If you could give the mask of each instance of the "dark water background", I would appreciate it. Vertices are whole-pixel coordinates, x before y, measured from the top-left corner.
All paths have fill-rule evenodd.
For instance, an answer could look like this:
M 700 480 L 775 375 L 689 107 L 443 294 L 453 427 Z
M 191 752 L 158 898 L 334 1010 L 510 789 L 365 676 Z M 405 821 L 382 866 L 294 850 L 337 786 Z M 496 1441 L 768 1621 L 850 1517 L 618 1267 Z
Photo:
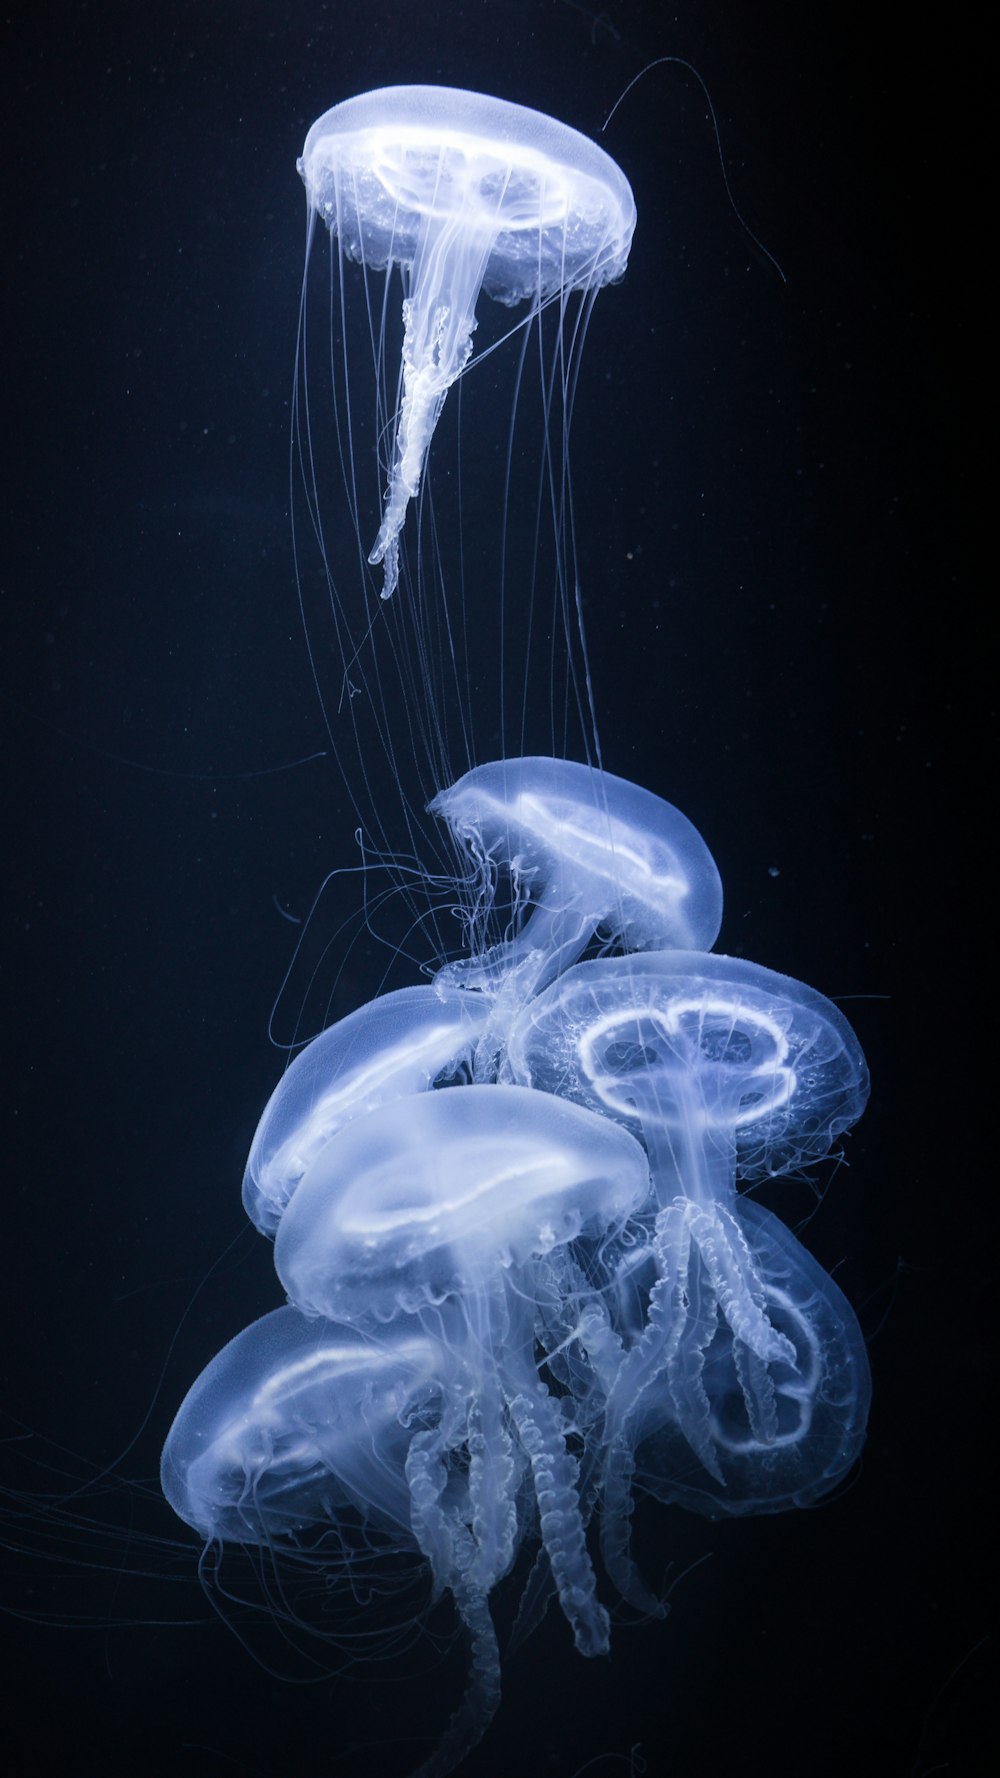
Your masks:
M 722 944 L 842 999 L 872 1064 L 873 1101 L 806 1239 L 851 1297 L 870 1339 L 875 1395 L 869 1444 L 853 1484 L 814 1513 L 715 1527 L 660 1509 L 638 1527 L 648 1572 L 707 1559 L 678 1586 L 666 1624 L 616 1629 L 611 1661 L 584 1667 L 556 1613 L 506 1672 L 501 1718 L 465 1769 L 470 1778 L 648 1774 L 978 1773 L 990 1591 L 979 1416 L 987 1391 L 985 1306 L 992 1279 L 987 1105 L 970 1077 L 985 905 L 967 857 L 977 654 L 957 492 L 970 263 L 963 213 L 982 171 L 959 147 L 975 50 L 961 34 L 918 44 L 894 7 L 846 27 L 840 7 L 610 0 L 600 15 L 566 0 L 361 5 L 171 4 L 20 7 L 5 28 L 8 381 L 3 662 L 5 1027 L 3 1384 L 5 1486 L 3 1740 L 14 1770 L 261 1778 L 398 1774 L 426 1749 L 461 1688 L 461 1658 L 417 1649 L 409 1673 L 296 1686 L 268 1676 L 214 1618 L 195 1580 L 196 1548 L 149 1491 L 171 1413 L 202 1364 L 247 1321 L 281 1301 L 265 1245 L 244 1230 L 238 1185 L 257 1115 L 282 1066 L 266 1027 L 301 917 L 325 871 L 354 861 L 351 818 L 328 760 L 271 771 L 326 748 L 299 626 L 289 540 L 287 439 L 304 211 L 294 162 L 311 119 L 353 91 L 416 79 L 483 88 L 552 113 L 591 134 L 643 63 L 668 52 L 693 60 L 712 90 L 736 202 L 788 274 L 783 285 L 732 216 L 700 90 L 679 70 L 653 71 L 603 138 L 634 184 L 640 221 L 627 280 L 597 302 L 575 432 L 582 572 L 606 760 L 688 812 L 714 848 L 728 896 Z M 106 1533 L 44 1519 L 22 1494 L 92 1478 L 75 1507 Z M 341 1011 L 374 991 L 381 960 L 357 946 Z

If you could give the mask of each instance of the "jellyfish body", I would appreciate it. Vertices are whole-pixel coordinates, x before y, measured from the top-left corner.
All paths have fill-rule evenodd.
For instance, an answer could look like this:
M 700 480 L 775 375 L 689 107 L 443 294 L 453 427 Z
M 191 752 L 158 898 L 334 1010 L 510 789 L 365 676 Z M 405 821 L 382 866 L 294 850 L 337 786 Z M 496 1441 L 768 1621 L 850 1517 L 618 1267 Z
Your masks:
M 679 949 L 622 958 L 603 958 L 580 964 L 526 1006 L 511 1032 L 508 1058 L 513 1079 L 570 1098 L 617 1119 L 641 1137 L 649 1153 L 658 1196 L 664 1201 L 679 1192 L 704 1205 L 732 1197 L 738 1177 L 746 1182 L 786 1173 L 823 1157 L 863 1112 L 869 1085 L 864 1055 L 847 1020 L 828 999 L 801 983 L 745 960 Z
M 377 1340 L 349 1326 L 308 1318 L 288 1306 L 250 1325 L 217 1355 L 189 1391 L 168 1434 L 161 1465 L 161 1486 L 173 1509 L 206 1539 L 264 1545 L 273 1552 L 312 1551 L 329 1576 L 340 1563 L 344 1585 L 353 1585 L 359 1558 L 343 1544 L 344 1518 L 356 1518 L 372 1547 L 361 1580 L 371 1586 L 370 1564 L 393 1554 L 419 1553 L 430 1569 L 435 1592 L 450 1591 L 471 1643 L 470 1680 L 464 1698 L 434 1753 L 420 1768 L 421 1778 L 443 1778 L 481 1736 L 496 1709 L 500 1691 L 499 1652 L 487 1602 L 489 1592 L 510 1565 L 520 1537 L 519 1500 L 523 1461 L 519 1452 L 489 1453 L 496 1466 L 486 1471 L 481 1435 L 471 1428 L 463 1451 L 463 1384 L 455 1357 L 411 1321 L 383 1331 Z M 505 1506 L 503 1537 L 483 1514 L 484 1472 Z M 445 1455 L 461 1451 L 464 1461 L 446 1470 Z
M 496 1482 L 516 1442 L 531 1466 L 542 1536 L 561 1602 L 581 1652 L 592 1654 L 607 1647 L 607 1616 L 598 1604 L 575 1487 L 576 1463 L 565 1443 L 571 1424 L 540 1382 L 534 1347 L 544 1328 L 537 1269 L 544 1261 L 547 1283 L 561 1251 L 586 1233 L 600 1233 L 632 1216 L 649 1195 L 648 1169 L 642 1148 L 626 1131 L 582 1108 L 518 1087 L 472 1085 L 402 1100 L 346 1127 L 322 1152 L 300 1185 L 278 1228 L 274 1263 L 291 1299 L 303 1312 L 374 1330 L 412 1318 L 452 1352 L 486 1458 L 472 1507 L 478 1524 L 498 1520 L 490 1545 L 508 1549 L 511 1535 L 509 1494 Z M 443 1445 L 428 1456 L 440 1476 L 447 1451 Z M 457 1419 L 457 1435 L 469 1441 L 474 1422 Z
M 635 1448 L 657 1427 L 661 1452 L 672 1449 L 661 1491 L 707 1512 L 773 1510 L 817 1496 L 834 1486 L 858 1456 L 870 1392 L 863 1341 L 855 1317 L 840 1292 L 777 1220 L 737 1197 L 737 1182 L 782 1173 L 823 1156 L 863 1111 L 869 1083 L 862 1053 L 848 1022 L 824 996 L 759 966 L 722 956 L 675 951 L 579 964 L 524 1008 L 510 1035 L 508 1059 L 514 1077 L 602 1111 L 640 1134 L 649 1154 L 658 1208 L 615 1278 L 632 1342 L 615 1376 L 605 1410 L 603 1550 L 606 1566 L 622 1592 L 645 1609 L 650 1603 L 626 1553 Z M 684 1467 L 676 1454 L 683 1443 L 700 1467 L 669 1492 Z
M 405 1477 L 409 1417 L 430 1410 L 439 1390 L 440 1356 L 432 1341 L 413 1327 L 393 1343 L 374 1344 L 352 1329 L 310 1320 L 286 1306 L 249 1325 L 220 1351 L 190 1389 L 175 1418 L 164 1447 L 161 1468 L 162 1489 L 175 1512 L 206 1539 L 276 1546 L 296 1541 L 312 1530 L 335 1529 L 340 1514 L 350 1507 L 383 1532 L 410 1537 L 409 1493 Z
M 509 307 L 528 300 L 535 306 L 568 289 L 596 289 L 624 273 L 635 220 L 632 192 L 616 164 L 588 138 L 540 113 L 478 93 L 431 86 L 402 86 L 371 91 L 335 106 L 312 124 L 298 165 L 311 206 L 339 239 L 342 253 L 375 270 L 401 266 L 406 282 L 401 383 L 389 477 L 380 528 L 368 561 L 384 566 L 383 598 L 390 597 L 398 583 L 400 534 L 446 394 L 469 362 L 480 291 Z
M 600 931 L 604 942 L 630 951 L 673 946 L 711 946 L 721 923 L 722 888 L 715 862 L 696 828 L 670 803 L 627 781 L 573 761 L 540 757 L 499 761 L 477 767 L 435 798 L 430 806 L 475 861 L 469 955 L 446 966 L 437 979 L 485 990 L 494 999 L 493 1013 L 476 1051 L 476 1079 L 503 1072 L 507 1033 L 520 1007 L 577 959 Z M 493 884 L 499 871 L 510 873 L 520 922 L 511 936 L 490 947 L 478 942 L 475 916 L 491 906 Z
M 441 983 L 404 989 L 378 997 L 325 1030 L 298 1054 L 267 1103 L 252 1143 L 244 1175 L 242 1200 L 250 1218 L 263 1233 L 273 1238 L 285 1207 L 306 1170 L 331 1136 L 353 1118 L 397 1098 L 431 1087 L 471 1057 L 489 1011 L 484 1004 Z

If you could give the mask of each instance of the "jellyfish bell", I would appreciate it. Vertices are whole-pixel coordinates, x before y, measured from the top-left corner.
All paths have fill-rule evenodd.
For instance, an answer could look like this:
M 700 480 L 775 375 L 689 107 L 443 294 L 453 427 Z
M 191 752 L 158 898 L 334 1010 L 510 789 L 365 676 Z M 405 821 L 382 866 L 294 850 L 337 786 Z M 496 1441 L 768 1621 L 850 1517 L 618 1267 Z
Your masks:
M 474 862 L 468 956 L 452 961 L 436 978 L 488 991 L 498 1004 L 477 1051 L 477 1069 L 496 1067 L 494 1052 L 504 1052 L 507 1031 L 520 1005 L 573 964 L 600 931 L 604 943 L 631 951 L 712 945 L 722 920 L 722 888 L 715 862 L 695 826 L 671 804 L 631 782 L 574 761 L 530 756 L 476 766 L 429 805 Z M 497 943 L 488 943 L 483 915 L 490 915 L 497 875 L 507 871 L 514 885 L 514 932 Z
M 326 1029 L 299 1053 L 271 1095 L 252 1142 L 243 1180 L 243 1202 L 249 1216 L 261 1232 L 273 1238 L 287 1203 L 310 1164 L 333 1134 L 352 1119 L 398 1098 L 432 1087 L 437 1080 L 451 1076 L 471 1056 L 488 1014 L 485 1004 L 442 983 L 410 987 L 380 996 Z
M 292 1542 L 308 1530 L 335 1528 L 338 1514 L 352 1507 L 382 1531 L 409 1532 L 409 1500 L 404 1468 L 408 1439 L 407 1416 L 435 1393 L 439 1354 L 431 1341 L 413 1328 L 397 1341 L 376 1346 L 353 1330 L 308 1320 L 293 1308 L 283 1307 L 250 1324 L 216 1355 L 185 1396 L 165 1443 L 161 1465 L 161 1487 L 173 1510 L 207 1540 L 274 1545 Z
M 645 1202 L 649 1191 L 648 1165 L 640 1145 L 625 1130 L 579 1106 L 517 1086 L 472 1085 L 400 1099 L 346 1125 L 319 1152 L 285 1211 L 276 1238 L 274 1264 L 292 1302 L 305 1312 L 375 1330 L 402 1315 L 436 1314 L 437 1305 L 450 1298 L 463 1306 L 485 1299 L 487 1320 L 497 1286 L 512 1272 L 529 1291 L 531 1262 L 575 1240 L 585 1230 L 619 1224 Z
M 469 363 L 480 292 L 509 307 L 527 301 L 536 307 L 571 290 L 593 291 L 624 273 L 636 216 L 629 183 L 608 155 L 573 129 L 533 110 L 474 92 L 435 86 L 399 86 L 369 92 L 336 105 L 312 124 L 298 165 L 312 209 L 323 219 L 345 255 L 378 272 L 398 265 L 404 276 L 404 331 L 399 399 L 392 426 L 392 457 L 379 530 L 367 560 L 384 566 L 383 599 L 392 596 L 399 578 L 399 541 L 408 506 L 417 493 L 427 452 L 447 392 Z
M 745 1183 L 784 1173 L 822 1159 L 862 1114 L 870 1088 L 866 1063 L 855 1033 L 841 1011 L 818 991 L 757 964 L 721 955 L 679 950 L 580 963 L 523 1008 L 509 1035 L 508 1063 L 514 1079 L 567 1096 L 619 1120 L 640 1135 L 650 1155 L 660 1201 L 679 1192 L 704 1204 L 733 1196 L 738 1178 Z

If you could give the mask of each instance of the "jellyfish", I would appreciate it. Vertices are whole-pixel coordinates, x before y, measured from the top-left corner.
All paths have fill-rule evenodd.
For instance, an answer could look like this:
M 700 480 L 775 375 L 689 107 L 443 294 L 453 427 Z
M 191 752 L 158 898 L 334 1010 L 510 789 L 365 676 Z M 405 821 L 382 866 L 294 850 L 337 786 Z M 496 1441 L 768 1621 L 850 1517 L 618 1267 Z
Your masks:
M 854 1314 L 838 1288 L 775 1217 L 737 1196 L 737 1185 L 789 1171 L 825 1155 L 865 1108 L 869 1077 L 858 1041 L 843 1014 L 819 993 L 763 967 L 718 955 L 676 952 L 594 960 L 576 966 L 524 1007 L 509 1036 L 508 1061 L 514 1077 L 601 1111 L 639 1134 L 649 1154 L 658 1209 L 618 1268 L 619 1322 L 632 1337 L 607 1399 L 604 1424 L 603 1547 L 605 1565 L 623 1594 L 645 1610 L 652 1606 L 626 1554 L 635 1449 L 655 1430 L 660 1434 L 660 1493 L 712 1513 L 776 1510 L 813 1499 L 833 1487 L 857 1459 L 867 1419 L 870 1385 L 864 1342 Z
M 494 1494 L 493 1469 L 505 1461 L 515 1438 L 529 1459 L 537 1493 L 540 1527 L 562 1604 L 582 1653 L 598 1653 L 607 1646 L 607 1619 L 598 1604 L 573 1487 L 575 1465 L 566 1448 L 567 1423 L 556 1400 L 540 1385 L 534 1351 L 539 1331 L 538 1268 L 587 1232 L 606 1232 L 634 1213 L 649 1193 L 648 1165 L 640 1144 L 623 1129 L 591 1112 L 530 1089 L 472 1084 L 402 1100 L 346 1126 L 321 1152 L 285 1211 L 276 1239 L 274 1264 L 291 1300 L 301 1311 L 374 1331 L 412 1318 L 453 1351 L 468 1395 L 467 1410 L 484 1443 L 483 1497 L 474 1507 L 482 1523 L 509 1510 Z
M 469 364 L 481 291 L 509 308 L 525 302 L 537 307 L 570 290 L 594 291 L 624 273 L 636 216 L 630 188 L 614 161 L 586 137 L 538 112 L 477 93 L 433 86 L 401 86 L 369 92 L 336 105 L 317 120 L 308 133 L 299 166 L 311 206 L 338 239 L 341 253 L 375 271 L 400 266 L 405 286 L 400 394 L 392 424 L 391 460 L 380 525 L 367 561 L 384 566 L 383 600 L 393 595 L 399 581 L 399 541 L 446 395 Z
M 573 1416 L 545 1386 L 535 1347 L 546 1342 L 553 1265 L 560 1287 L 576 1289 L 576 1273 L 559 1269 L 560 1256 L 582 1235 L 605 1235 L 637 1210 L 649 1193 L 648 1167 L 642 1147 L 627 1131 L 583 1108 L 519 1087 L 468 1085 L 400 1098 L 345 1125 L 322 1147 L 284 1211 L 275 1242 L 275 1266 L 295 1308 L 324 1326 L 345 1325 L 374 1342 L 429 1338 L 440 1353 L 441 1413 L 411 1443 L 406 1458 L 411 1524 L 438 1580 L 450 1588 L 472 1640 L 474 1682 L 446 1737 L 447 1761 L 461 1756 L 484 1731 L 499 1699 L 499 1659 L 489 1614 L 489 1593 L 510 1566 L 523 1530 L 513 1478 L 526 1473 L 553 1582 L 581 1654 L 600 1654 L 608 1648 L 608 1615 L 599 1602 L 577 1493 L 578 1461 L 569 1444 Z M 452 1502 L 456 1465 L 467 1480 L 460 1505 Z
M 278 1559 L 290 1552 L 318 1564 L 331 1579 L 368 1597 L 377 1571 L 392 1557 L 419 1555 L 429 1567 L 435 1592 L 450 1591 L 471 1642 L 469 1687 L 436 1751 L 419 1768 L 422 1778 L 443 1778 L 481 1735 L 499 1699 L 499 1657 L 486 1596 L 514 1558 L 521 1532 L 518 1509 L 524 1460 L 514 1448 L 499 1457 L 488 1479 L 506 1503 L 502 1538 L 482 1538 L 477 1517 L 485 1496 L 483 1455 L 470 1445 L 464 1475 L 455 1464 L 446 1476 L 438 1452 L 462 1442 L 453 1425 L 464 1388 L 454 1358 L 413 1322 L 382 1330 L 377 1340 L 348 1325 L 307 1318 L 290 1306 L 266 1315 L 246 1328 L 214 1358 L 189 1391 L 169 1431 L 161 1463 L 161 1486 L 170 1505 L 206 1540 L 264 1546 Z
M 531 995 L 538 994 L 550 979 L 576 961 L 600 927 L 625 950 L 712 946 L 721 924 L 722 887 L 714 861 L 695 826 L 670 803 L 621 778 L 566 759 L 518 757 L 476 767 L 434 799 L 430 807 L 470 851 L 486 890 L 499 867 L 509 870 L 528 915 L 512 938 L 485 955 L 473 941 L 471 957 L 452 966 L 446 977 L 467 987 L 490 985 L 529 966 Z
M 596 293 L 625 272 L 636 214 L 623 172 L 600 147 L 565 124 L 506 101 L 461 90 L 416 85 L 371 92 L 336 105 L 311 126 L 299 164 L 307 195 L 307 240 L 293 421 L 299 470 L 293 506 L 297 580 L 313 675 L 333 754 L 366 846 L 400 887 L 408 927 L 424 918 L 438 932 L 432 885 L 450 853 L 424 812 L 435 796 L 476 765 L 506 753 L 597 756 L 579 576 L 570 463 L 570 432 L 583 352 Z M 322 224 L 329 234 L 329 275 L 320 297 L 315 243 Z M 378 794 L 387 771 L 392 793 Z

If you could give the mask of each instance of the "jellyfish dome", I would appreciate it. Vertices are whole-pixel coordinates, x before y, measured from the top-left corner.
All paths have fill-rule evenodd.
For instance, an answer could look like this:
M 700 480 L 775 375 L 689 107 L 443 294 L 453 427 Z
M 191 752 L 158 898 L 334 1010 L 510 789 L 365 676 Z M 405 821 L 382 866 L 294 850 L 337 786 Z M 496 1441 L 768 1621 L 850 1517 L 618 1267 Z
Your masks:
M 784 1173 L 827 1156 L 839 1135 L 859 1119 L 870 1087 L 865 1059 L 853 1030 L 839 1009 L 815 990 L 757 964 L 721 955 L 679 950 L 580 963 L 524 1007 L 510 1034 L 508 1061 L 513 1077 L 600 1110 L 640 1133 L 650 1153 L 661 1197 L 679 1190 L 691 1198 L 729 1194 L 738 1176 L 746 1182 Z
M 527 300 L 536 306 L 569 289 L 594 290 L 624 274 L 635 221 L 635 205 L 629 185 L 612 159 L 587 138 L 539 112 L 478 93 L 436 86 L 398 86 L 365 93 L 331 108 L 312 125 L 298 164 L 311 208 L 321 216 L 347 256 L 376 271 L 401 266 L 406 280 L 402 382 L 389 480 L 380 529 L 368 561 L 384 565 L 383 597 L 390 597 L 398 581 L 399 538 L 409 503 L 416 496 L 427 451 L 447 392 L 469 363 L 480 291 L 509 307 Z
M 285 1207 L 311 1162 L 335 1132 L 353 1118 L 397 1098 L 431 1087 L 469 1059 L 486 1019 L 487 1008 L 475 998 L 439 983 L 408 988 L 380 996 L 325 1030 L 298 1054 L 267 1103 L 251 1145 L 243 1180 L 243 1202 L 249 1216 L 261 1232 L 273 1238 Z
M 286 1306 L 249 1325 L 220 1351 L 190 1389 L 173 1422 L 161 1460 L 161 1486 L 174 1511 L 206 1539 L 270 1545 L 293 1542 L 307 1531 L 335 1528 L 339 1514 L 353 1508 L 381 1529 L 410 1532 L 409 1496 L 403 1469 L 409 1441 L 405 1422 L 438 1393 L 439 1352 L 428 1338 L 411 1328 L 397 1341 L 376 1346 L 352 1329 L 310 1320 Z
M 630 951 L 713 944 L 722 916 L 722 887 L 713 858 L 693 824 L 670 803 L 625 780 L 573 761 L 540 757 L 498 761 L 474 768 L 429 805 L 475 859 L 481 891 L 475 901 L 489 906 L 489 884 L 499 869 L 507 869 L 530 912 L 514 937 L 484 954 L 473 943 L 472 956 L 448 967 L 447 978 L 467 986 L 499 986 L 510 976 L 522 974 L 521 993 L 537 994 L 553 976 L 573 964 L 600 929 L 610 942 Z
M 302 1180 L 281 1221 L 275 1244 L 275 1266 L 292 1302 L 305 1312 L 374 1330 L 403 1316 L 429 1311 L 432 1320 L 445 1297 L 465 1304 L 482 1292 L 490 1296 L 508 1273 L 529 1290 L 531 1261 L 571 1242 L 587 1228 L 620 1223 L 646 1200 L 649 1192 L 648 1164 L 640 1144 L 621 1127 L 577 1105 L 517 1086 L 471 1085 L 401 1099 L 347 1125 L 325 1145 Z

